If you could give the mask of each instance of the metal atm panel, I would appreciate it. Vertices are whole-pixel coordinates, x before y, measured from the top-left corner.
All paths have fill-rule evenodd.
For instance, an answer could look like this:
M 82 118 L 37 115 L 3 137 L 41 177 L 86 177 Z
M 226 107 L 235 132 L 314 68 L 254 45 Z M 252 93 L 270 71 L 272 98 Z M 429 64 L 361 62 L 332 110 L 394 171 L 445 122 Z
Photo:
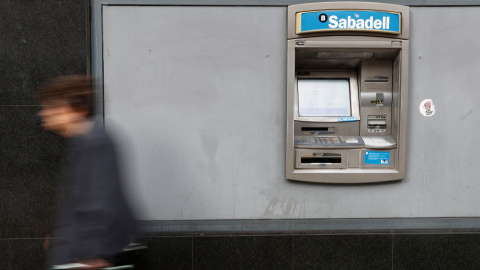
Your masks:
M 408 98 L 408 26 L 409 11 L 408 7 L 388 4 L 352 2 L 335 2 L 297 5 L 288 7 L 287 103 L 286 178 L 290 180 L 329 183 L 358 183 L 392 181 L 403 179 L 405 172 L 406 133 Z M 327 29 L 328 22 L 338 29 Z

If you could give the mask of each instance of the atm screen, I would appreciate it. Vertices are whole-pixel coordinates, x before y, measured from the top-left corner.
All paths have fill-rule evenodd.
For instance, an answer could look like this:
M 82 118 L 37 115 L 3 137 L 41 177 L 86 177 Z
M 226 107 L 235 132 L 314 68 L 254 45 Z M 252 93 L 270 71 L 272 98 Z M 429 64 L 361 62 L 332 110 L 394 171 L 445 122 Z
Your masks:
M 299 116 L 304 117 L 334 117 L 351 116 L 350 91 L 350 84 L 348 79 L 300 79 L 299 77 L 297 86 L 298 92 L 298 108 Z

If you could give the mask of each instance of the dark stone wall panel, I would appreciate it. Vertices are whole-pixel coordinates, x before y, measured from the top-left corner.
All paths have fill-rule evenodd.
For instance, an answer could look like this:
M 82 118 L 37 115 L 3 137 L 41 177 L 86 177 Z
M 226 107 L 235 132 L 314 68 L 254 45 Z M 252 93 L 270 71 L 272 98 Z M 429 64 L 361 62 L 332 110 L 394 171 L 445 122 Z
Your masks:
M 0 210 L 0 237 L 19 237 L 23 238 L 34 237 L 43 237 L 51 230 L 56 196 L 56 188 L 58 184 L 61 162 L 62 162 L 65 142 L 61 137 L 42 130 L 39 119 L 36 115 L 39 108 L 35 106 L 0 106 L 0 139 L 1 143 L 0 148 L 0 198 L 2 206 Z
M 171 236 L 166 237 L 146 237 L 142 240 L 149 246 L 147 250 L 140 253 L 136 269 L 142 270 L 151 269 L 192 269 L 192 236 L 179 236 L 175 237 Z
M 363 234 L 359 235 L 309 235 L 295 236 L 295 269 L 389 269 L 392 265 L 391 235 L 386 234 Z
M 0 270 L 41 270 L 45 269 L 45 263 L 46 253 L 43 249 L 43 239 L 0 239 Z
M 37 88 L 48 78 L 75 73 L 87 73 L 88 51 L 87 23 L 89 19 L 87 0 L 50 0 L 34 1 L 20 0 L 18 1 L 0 1 L 0 73 L 3 77 L 0 81 L 0 203 L 0 238 L 36 238 L 43 237 L 52 229 L 56 193 L 63 153 L 65 148 L 65 141 L 60 137 L 42 130 L 37 114 L 39 107 L 33 96 Z
M 286 269 L 292 269 L 293 265 L 293 237 L 288 235 L 282 236 L 214 236 L 194 237 L 193 242 L 193 269 L 273 269 L 277 270 Z
M 393 239 L 394 269 L 480 269 L 480 258 L 478 255 L 480 248 L 480 234 L 476 233 L 454 233 L 442 232 L 444 233 L 420 234 L 402 234 L 394 235 Z
M 0 82 L 0 105 L 14 105 L 37 104 L 32 97 L 32 91 L 47 78 L 68 74 L 79 73 L 86 73 L 87 58 L 86 0 L 43 0 L 41 1 L 0 1 L 0 72 L 2 76 L 2 82 Z

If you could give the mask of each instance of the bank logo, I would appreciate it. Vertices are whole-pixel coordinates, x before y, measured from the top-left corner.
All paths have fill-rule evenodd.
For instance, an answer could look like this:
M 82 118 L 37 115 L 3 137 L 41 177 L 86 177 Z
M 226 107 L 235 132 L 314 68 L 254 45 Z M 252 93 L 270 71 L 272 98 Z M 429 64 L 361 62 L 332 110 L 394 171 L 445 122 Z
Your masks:
M 314 11 L 297 13 L 296 18 L 296 33 L 299 34 L 312 32 L 333 31 L 370 31 L 383 32 L 395 34 L 401 34 L 401 14 L 392 12 L 361 10 L 324 10 L 322 11 Z

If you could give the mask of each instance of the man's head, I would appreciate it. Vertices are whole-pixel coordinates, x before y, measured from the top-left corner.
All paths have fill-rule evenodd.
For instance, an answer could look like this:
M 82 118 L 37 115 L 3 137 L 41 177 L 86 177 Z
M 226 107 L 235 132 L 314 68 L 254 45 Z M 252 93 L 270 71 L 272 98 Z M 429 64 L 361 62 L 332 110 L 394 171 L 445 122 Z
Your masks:
M 46 129 L 60 134 L 65 135 L 72 126 L 87 119 L 92 118 L 93 114 L 93 85 L 91 77 L 87 75 L 72 75 L 52 79 L 39 89 L 36 96 L 40 103 L 42 108 L 38 114 L 42 119 L 42 126 Z

